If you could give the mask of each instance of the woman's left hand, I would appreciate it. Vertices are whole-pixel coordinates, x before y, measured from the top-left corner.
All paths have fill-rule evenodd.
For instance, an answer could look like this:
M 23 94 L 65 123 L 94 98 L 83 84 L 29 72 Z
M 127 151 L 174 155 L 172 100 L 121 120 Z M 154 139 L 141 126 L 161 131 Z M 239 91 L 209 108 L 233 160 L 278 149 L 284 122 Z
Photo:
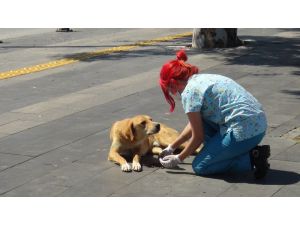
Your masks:
M 178 164 L 182 162 L 179 158 L 179 155 L 169 155 L 159 159 L 162 166 L 166 168 L 175 168 Z

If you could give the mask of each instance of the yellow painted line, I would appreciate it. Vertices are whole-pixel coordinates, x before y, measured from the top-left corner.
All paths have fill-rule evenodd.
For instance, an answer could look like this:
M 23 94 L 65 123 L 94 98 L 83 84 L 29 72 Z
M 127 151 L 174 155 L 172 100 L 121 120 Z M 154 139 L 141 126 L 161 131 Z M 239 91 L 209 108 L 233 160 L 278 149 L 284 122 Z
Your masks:
M 124 45 L 96 51 L 84 53 L 75 54 L 70 57 L 61 59 L 40 64 L 36 65 L 8 71 L 0 73 L 0 79 L 7 79 L 12 77 L 24 75 L 49 69 L 59 67 L 70 64 L 80 61 L 103 55 L 111 54 L 111 53 L 128 51 L 138 47 L 149 46 L 155 44 L 159 42 L 165 42 L 176 39 L 185 37 L 193 35 L 191 31 L 184 33 L 173 35 L 157 38 L 150 40 L 143 41 L 130 45 Z

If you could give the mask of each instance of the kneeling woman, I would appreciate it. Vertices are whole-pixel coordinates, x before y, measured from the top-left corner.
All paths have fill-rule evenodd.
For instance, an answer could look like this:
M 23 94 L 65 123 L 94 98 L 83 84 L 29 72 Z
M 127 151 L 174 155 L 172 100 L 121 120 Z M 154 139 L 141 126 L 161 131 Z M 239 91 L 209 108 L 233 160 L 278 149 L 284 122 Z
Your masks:
M 226 172 L 242 172 L 254 170 L 254 174 L 257 179 L 264 177 L 269 169 L 268 157 L 270 156 L 270 150 L 269 146 L 257 146 L 261 141 L 265 135 L 267 127 L 266 116 L 260 103 L 252 95 L 236 82 L 231 79 L 221 75 L 211 74 L 204 74 L 198 73 L 198 68 L 185 62 L 187 59 L 186 53 L 182 50 L 177 53 L 177 59 L 169 61 L 162 67 L 160 75 L 160 85 L 167 101 L 171 106 L 170 111 L 173 112 L 175 107 L 175 102 L 171 95 L 180 94 L 184 110 L 188 118 L 189 122 L 178 138 L 165 149 L 163 150 L 160 161 L 163 166 L 167 168 L 171 168 L 175 167 L 198 148 L 203 143 L 204 147 L 195 158 L 192 164 L 194 172 L 198 175 L 208 175 Z M 175 149 L 188 139 L 189 141 L 186 147 L 180 154 L 176 155 L 172 154 Z

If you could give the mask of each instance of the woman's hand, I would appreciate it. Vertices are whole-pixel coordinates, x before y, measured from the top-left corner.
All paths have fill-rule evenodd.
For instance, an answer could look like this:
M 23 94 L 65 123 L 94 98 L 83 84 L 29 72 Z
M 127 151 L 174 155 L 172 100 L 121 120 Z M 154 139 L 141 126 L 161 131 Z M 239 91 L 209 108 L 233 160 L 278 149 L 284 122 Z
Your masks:
M 164 149 L 163 150 L 159 155 L 159 157 L 163 158 L 168 155 L 172 155 L 175 150 L 175 149 L 171 147 L 171 144 L 170 144 Z
M 179 155 L 169 155 L 159 159 L 161 164 L 162 164 L 163 167 L 168 168 L 175 168 L 178 164 L 182 162 L 179 158 Z

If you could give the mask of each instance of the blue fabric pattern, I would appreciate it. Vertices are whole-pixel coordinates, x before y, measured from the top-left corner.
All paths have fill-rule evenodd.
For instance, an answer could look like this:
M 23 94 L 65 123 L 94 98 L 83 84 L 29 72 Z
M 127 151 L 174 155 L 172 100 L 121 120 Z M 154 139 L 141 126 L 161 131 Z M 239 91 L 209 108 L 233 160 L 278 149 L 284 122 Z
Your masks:
M 267 120 L 261 104 L 257 101 L 255 97 L 230 78 L 221 75 L 211 74 L 194 74 L 189 80 L 184 90 L 181 95 L 182 103 L 185 113 L 193 112 L 197 112 L 201 113 L 202 119 L 207 122 L 217 125 L 219 127 L 221 136 L 231 131 L 237 141 L 242 141 L 253 137 L 266 131 L 267 127 Z

